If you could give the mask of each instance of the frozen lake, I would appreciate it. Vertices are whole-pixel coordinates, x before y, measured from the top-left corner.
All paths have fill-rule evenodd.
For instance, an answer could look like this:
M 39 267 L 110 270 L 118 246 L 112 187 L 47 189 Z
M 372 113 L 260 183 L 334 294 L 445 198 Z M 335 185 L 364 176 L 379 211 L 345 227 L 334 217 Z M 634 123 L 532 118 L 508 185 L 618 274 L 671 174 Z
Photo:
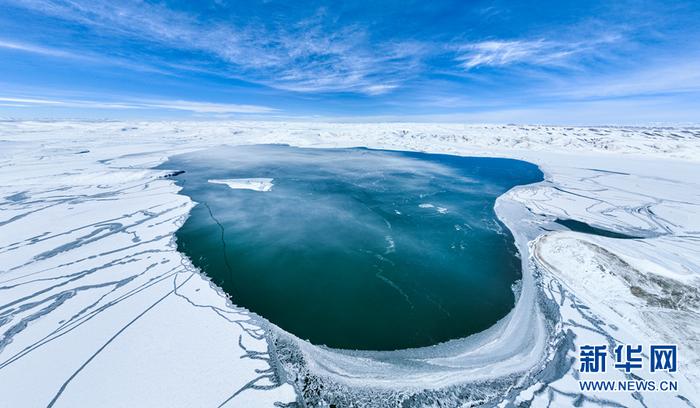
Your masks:
M 186 171 L 175 178 L 183 193 L 198 203 L 177 233 L 178 249 L 229 295 L 235 304 L 248 308 L 287 331 L 315 343 L 345 349 L 391 350 L 425 346 L 473 334 L 488 328 L 514 308 L 513 286 L 521 276 L 520 264 L 511 234 L 497 219 L 493 209 L 496 198 L 514 186 L 542 181 L 542 174 L 536 166 L 519 160 L 469 157 L 362 149 L 313 149 L 274 145 L 221 147 L 172 157 L 162 168 Z
M 445 406 L 544 406 L 605 405 L 632 407 L 700 406 L 698 275 L 700 268 L 700 185 L 696 181 L 700 144 L 700 128 L 598 128 L 441 124 L 376 124 L 228 122 L 91 122 L 0 122 L 0 197 L 4 197 L 0 230 L 2 345 L 0 353 L 0 394 L 9 406 L 164 406 L 168 407 L 289 405 L 295 401 L 305 406 Z M 426 348 L 392 351 L 351 351 L 319 347 L 274 328 L 255 314 L 230 303 L 184 259 L 173 238 L 195 206 L 175 183 L 218 189 L 211 197 L 226 197 L 227 211 L 250 211 L 254 199 L 273 198 L 287 182 L 283 171 L 275 171 L 273 149 L 222 150 L 221 144 L 263 144 L 286 143 L 302 147 L 344 148 L 354 146 L 514 158 L 539 165 L 547 181 L 516 187 L 497 198 L 495 211 L 511 232 L 523 256 L 521 294 L 503 320 L 475 335 Z M 631 345 L 678 344 L 678 371 L 649 373 L 650 354 L 643 355 L 644 368 L 633 373 L 635 380 L 678 381 L 678 392 L 610 392 L 588 395 L 581 393 L 579 380 L 628 381 L 631 375 L 613 366 L 614 358 L 609 354 L 607 371 L 581 376 L 579 354 L 583 345 Z M 372 163 L 350 154 L 357 176 L 374 177 L 387 169 L 425 175 L 441 166 L 454 167 L 462 158 L 382 153 Z M 427 217 L 456 216 L 458 208 L 433 197 L 405 206 Z M 190 172 L 179 174 L 173 163 L 160 166 L 169 157 L 213 148 L 230 161 L 195 155 L 180 164 Z M 296 308 L 309 288 L 289 284 L 285 307 Z M 446 187 L 467 186 L 468 172 L 452 169 Z M 313 149 L 326 163 L 310 160 L 320 172 L 340 156 Z M 392 223 L 396 254 L 412 254 L 398 238 L 399 222 Z M 338 306 L 326 296 L 305 319 Z M 234 290 L 258 290 L 259 302 L 276 300 L 260 295 L 264 288 L 231 286 Z M 409 296 L 416 296 L 409 285 L 393 280 Z M 394 160 L 380 171 L 366 164 Z M 385 325 L 406 321 L 401 315 L 385 319 Z M 386 250 L 384 237 L 376 235 L 378 251 Z M 387 286 L 387 302 L 399 293 Z M 316 216 L 291 208 L 292 215 Z M 374 323 L 358 313 L 358 323 Z M 244 170 L 257 161 L 259 169 Z M 203 163 L 199 174 L 192 163 Z M 305 285 L 319 284 L 307 277 Z M 357 333 L 374 336 L 370 329 Z M 262 207 L 257 213 L 271 217 Z

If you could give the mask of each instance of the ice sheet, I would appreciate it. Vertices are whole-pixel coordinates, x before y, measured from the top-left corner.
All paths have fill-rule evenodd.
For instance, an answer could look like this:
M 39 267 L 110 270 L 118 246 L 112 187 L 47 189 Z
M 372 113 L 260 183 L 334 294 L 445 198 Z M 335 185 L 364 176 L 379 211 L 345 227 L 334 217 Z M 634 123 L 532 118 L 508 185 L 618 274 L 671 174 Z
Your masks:
M 532 406 L 610 405 L 655 406 L 700 405 L 697 302 L 700 243 L 700 185 L 696 177 L 700 155 L 700 129 L 690 128 L 567 127 L 433 124 L 355 124 L 232 122 L 4 122 L 0 126 L 0 396 L 8 406 L 270 406 L 303 398 L 308 402 L 333 401 L 338 404 L 421 406 L 439 400 L 445 406 L 531 402 Z M 173 184 L 174 173 L 152 169 L 174 154 L 221 144 L 282 143 L 311 147 L 359 146 L 453 154 L 519 158 L 538 164 L 546 174 L 546 182 L 515 189 L 498 199 L 496 212 L 517 240 L 524 266 L 522 289 L 517 305 L 507 317 L 486 332 L 431 348 L 384 353 L 342 351 L 319 348 L 282 332 L 255 315 L 233 305 L 176 251 L 172 237 L 193 204 Z M 578 389 L 575 357 L 581 344 L 639 343 L 655 341 L 678 342 L 683 364 L 678 373 L 661 375 L 681 382 L 679 393 L 616 393 L 583 396 Z M 551 221 L 557 218 L 574 219 L 607 229 L 655 238 L 619 240 L 563 231 Z M 662 286 L 680 285 L 690 296 L 664 300 Z M 632 293 L 628 279 L 635 276 L 647 283 Z M 602 378 L 625 378 L 618 370 L 609 370 Z M 601 267 L 611 273 L 593 275 Z

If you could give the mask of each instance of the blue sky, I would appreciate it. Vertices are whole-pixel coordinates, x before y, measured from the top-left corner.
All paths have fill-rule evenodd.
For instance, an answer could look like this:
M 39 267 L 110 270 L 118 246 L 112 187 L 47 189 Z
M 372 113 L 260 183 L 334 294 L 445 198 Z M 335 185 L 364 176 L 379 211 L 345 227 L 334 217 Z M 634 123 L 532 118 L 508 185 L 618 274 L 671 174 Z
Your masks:
M 196 1 L 0 0 L 0 118 L 182 118 L 228 118 L 483 122 L 508 123 L 599 124 L 699 123 L 700 113 L 700 1 L 374 1 Z

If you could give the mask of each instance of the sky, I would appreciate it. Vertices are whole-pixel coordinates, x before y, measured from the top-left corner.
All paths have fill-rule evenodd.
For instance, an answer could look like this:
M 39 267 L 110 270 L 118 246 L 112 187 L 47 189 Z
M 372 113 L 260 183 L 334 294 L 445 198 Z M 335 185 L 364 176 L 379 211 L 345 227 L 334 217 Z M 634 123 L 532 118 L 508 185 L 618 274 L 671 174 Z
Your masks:
M 231 119 L 456 122 L 474 123 L 619 124 L 700 124 L 700 1 L 469 1 L 465 0 L 397 1 L 264 1 L 0 0 L 0 118 L 157 119 Z

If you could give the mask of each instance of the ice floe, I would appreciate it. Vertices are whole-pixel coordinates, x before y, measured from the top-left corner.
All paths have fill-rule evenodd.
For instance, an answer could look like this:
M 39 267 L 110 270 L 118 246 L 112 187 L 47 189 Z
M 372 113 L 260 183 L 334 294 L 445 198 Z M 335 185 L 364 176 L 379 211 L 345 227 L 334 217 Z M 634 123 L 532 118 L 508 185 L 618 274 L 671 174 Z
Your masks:
M 232 189 L 243 189 L 266 192 L 271 190 L 273 186 L 273 178 L 240 178 L 238 179 L 218 179 L 208 180 L 209 183 L 218 184 L 223 184 L 227 186 Z

